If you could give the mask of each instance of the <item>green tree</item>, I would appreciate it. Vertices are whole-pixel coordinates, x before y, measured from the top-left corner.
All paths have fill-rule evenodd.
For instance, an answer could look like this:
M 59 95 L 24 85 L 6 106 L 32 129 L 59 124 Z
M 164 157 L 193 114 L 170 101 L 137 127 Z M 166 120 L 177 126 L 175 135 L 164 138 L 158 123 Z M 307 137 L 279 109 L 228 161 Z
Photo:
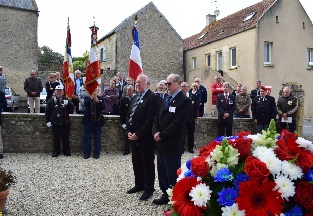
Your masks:
M 38 69 L 41 71 L 50 71 L 54 70 L 59 71 L 62 69 L 63 61 L 64 57 L 59 53 L 55 52 L 50 48 L 46 46 L 44 46 L 38 48 L 39 62 Z

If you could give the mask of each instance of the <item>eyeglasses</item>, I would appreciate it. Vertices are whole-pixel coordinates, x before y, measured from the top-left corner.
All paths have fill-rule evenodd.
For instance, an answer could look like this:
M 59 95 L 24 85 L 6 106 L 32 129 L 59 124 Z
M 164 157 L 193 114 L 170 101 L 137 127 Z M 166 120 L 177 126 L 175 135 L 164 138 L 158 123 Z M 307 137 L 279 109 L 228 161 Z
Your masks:
M 167 86 L 171 86 L 174 82 L 170 83 L 163 83 Z
M 180 86 L 183 88 L 187 87 L 189 86 Z

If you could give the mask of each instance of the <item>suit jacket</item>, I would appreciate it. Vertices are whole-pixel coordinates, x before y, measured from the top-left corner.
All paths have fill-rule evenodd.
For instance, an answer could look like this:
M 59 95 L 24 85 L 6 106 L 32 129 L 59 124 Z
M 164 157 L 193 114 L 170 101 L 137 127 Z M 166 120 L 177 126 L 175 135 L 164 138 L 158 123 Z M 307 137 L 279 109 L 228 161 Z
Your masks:
M 253 105 L 254 101 L 254 98 L 257 96 L 259 96 L 260 90 L 261 89 L 255 89 L 251 91 L 250 97 L 252 101 L 251 104 L 251 111 L 253 111 L 254 103 Z
M 74 78 L 74 83 L 75 87 L 74 91 L 74 95 L 78 95 L 79 93 L 80 92 L 76 92 L 76 80 L 78 79 Z M 84 85 L 83 80 L 82 78 L 79 78 L 80 84 L 80 86 Z
M 228 96 L 228 100 L 226 103 L 226 99 L 224 94 L 220 94 L 217 96 L 216 105 L 218 112 L 218 121 L 226 121 L 226 119 L 224 119 L 224 114 L 227 113 L 229 114 L 229 118 L 228 116 L 227 120 L 233 121 L 233 114 L 235 110 L 236 106 L 236 98 L 234 95 L 230 94 Z
M 190 115 L 191 111 L 191 100 L 185 96 L 181 91 L 175 97 L 170 103 L 168 107 L 165 110 L 165 105 L 166 101 L 163 102 L 158 113 L 155 117 L 152 132 L 153 135 L 158 132 L 160 133 L 161 140 L 157 142 L 157 148 L 159 153 L 170 156 L 178 156 L 182 154 L 183 146 L 183 141 L 184 137 L 185 127 Z
M 46 123 L 51 122 L 52 125 L 69 125 L 70 123 L 70 119 L 69 114 L 72 114 L 74 110 L 74 106 L 72 102 L 70 101 L 69 100 L 67 105 L 65 105 L 63 104 L 65 99 L 67 100 L 64 95 L 59 105 L 58 102 L 59 99 L 55 98 L 50 99 L 47 104 L 45 112 Z
M 130 101 L 129 97 L 125 96 L 120 99 L 120 103 L 119 110 L 121 123 L 122 125 L 127 123 L 128 119 L 130 105 L 131 103 L 131 99 Z
M 84 104 L 85 108 L 83 120 L 83 124 L 86 125 L 91 118 L 96 126 L 103 126 L 104 124 L 104 118 L 102 112 L 102 111 L 105 107 L 104 103 L 103 102 L 103 98 L 99 96 L 96 97 L 99 99 L 99 103 L 95 103 L 94 100 L 93 102 L 89 96 L 84 98 Z
M 132 118 L 132 125 L 128 125 L 130 133 L 135 133 L 138 138 L 138 144 L 141 145 L 150 145 L 152 149 L 153 147 L 153 142 L 152 127 L 154 118 L 159 109 L 160 98 L 155 95 L 151 90 L 148 90 L 141 100 L 140 100 L 138 105 Z M 133 106 L 136 101 L 137 100 L 132 100 L 131 107 L 133 107 Z
M 264 101 L 262 101 L 261 96 L 256 96 L 254 99 L 253 104 L 252 115 L 253 119 L 257 119 L 257 123 L 260 124 L 269 124 L 271 120 L 272 119 L 276 120 L 276 112 L 277 114 L 276 107 L 275 98 L 271 96 L 266 95 L 264 98 Z

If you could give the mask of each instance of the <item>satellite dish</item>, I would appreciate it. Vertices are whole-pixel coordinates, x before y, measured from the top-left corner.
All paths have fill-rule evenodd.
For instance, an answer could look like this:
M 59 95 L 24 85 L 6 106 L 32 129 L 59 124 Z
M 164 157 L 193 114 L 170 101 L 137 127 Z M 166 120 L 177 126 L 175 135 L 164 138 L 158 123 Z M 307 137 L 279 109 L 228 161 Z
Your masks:
M 215 10 L 214 13 L 214 14 L 217 18 L 220 14 L 220 11 L 219 10 Z

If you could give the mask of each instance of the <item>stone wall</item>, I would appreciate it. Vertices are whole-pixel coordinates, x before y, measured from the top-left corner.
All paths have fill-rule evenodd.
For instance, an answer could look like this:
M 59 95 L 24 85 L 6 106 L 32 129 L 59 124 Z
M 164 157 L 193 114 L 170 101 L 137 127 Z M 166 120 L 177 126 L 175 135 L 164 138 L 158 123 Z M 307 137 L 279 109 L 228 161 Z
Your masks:
M 3 123 L 1 129 L 2 140 L 5 153 L 11 152 L 18 153 L 22 153 L 27 152 L 31 153 L 40 152 L 45 152 L 47 153 L 52 151 L 52 129 L 47 127 L 45 121 L 44 114 L 12 113 L 6 112 L 2 114 Z M 123 151 L 124 139 L 123 129 L 121 127 L 119 116 L 105 116 L 106 123 L 103 129 L 102 142 L 102 151 L 106 152 Z M 218 136 L 217 123 L 217 118 L 199 118 L 196 124 L 195 143 L 196 147 L 199 148 L 207 144 Z M 83 130 L 82 119 L 81 115 L 72 114 L 71 118 L 70 145 L 73 152 L 83 152 L 83 138 L 82 134 Z M 255 133 L 255 127 L 251 119 L 234 119 L 233 133 L 243 130 L 251 130 L 252 133 Z
M 3 68 L 3 73 L 8 77 L 8 86 L 12 87 L 18 93 L 22 95 L 26 95 L 23 89 L 23 83 L 25 78 L 29 77 L 29 73 L 31 69 L 38 69 L 38 54 L 37 31 L 38 19 L 37 8 L 30 10 L 11 7 L 0 5 L 0 26 L 1 32 L 0 39 L 0 64 Z

